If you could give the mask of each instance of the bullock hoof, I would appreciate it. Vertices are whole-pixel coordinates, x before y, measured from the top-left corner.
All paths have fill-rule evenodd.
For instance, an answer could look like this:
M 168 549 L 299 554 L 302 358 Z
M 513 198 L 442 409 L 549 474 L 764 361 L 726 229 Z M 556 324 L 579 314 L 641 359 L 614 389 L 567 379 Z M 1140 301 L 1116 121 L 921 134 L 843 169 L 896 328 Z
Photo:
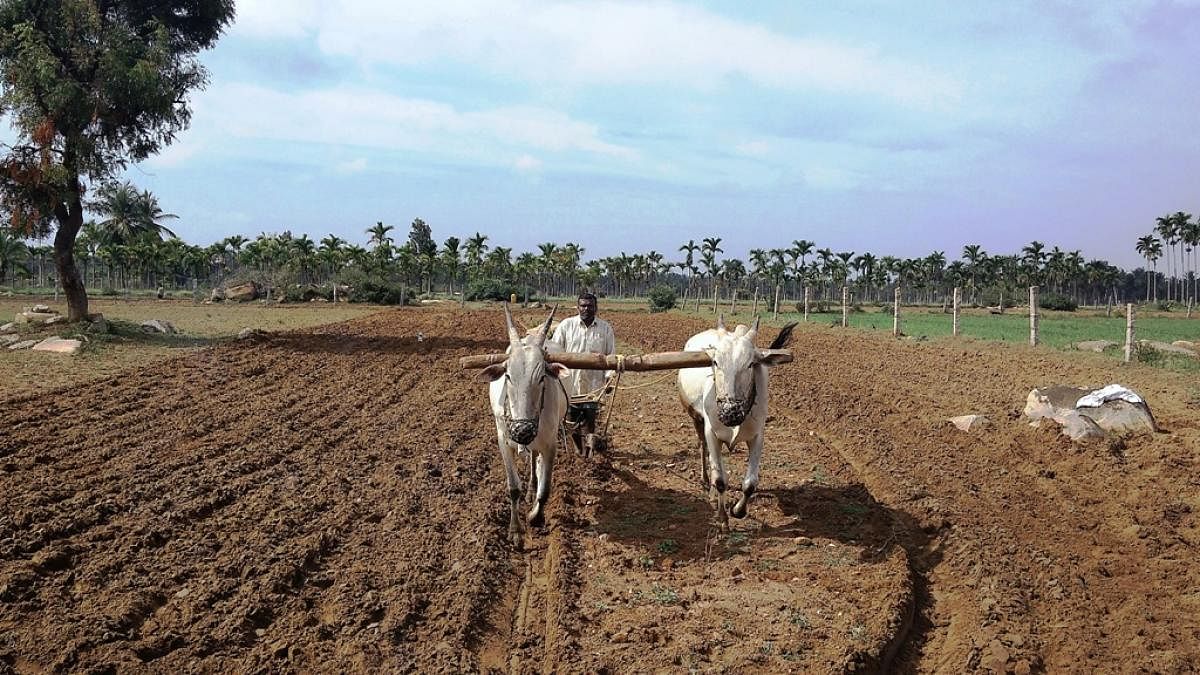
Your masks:
M 527 521 L 531 527 L 540 528 L 545 525 L 545 520 L 544 511 L 539 508 L 534 511 L 531 511 L 528 516 Z
M 510 530 L 508 534 L 508 539 L 514 550 L 519 552 L 523 550 L 524 539 L 523 532 L 519 531 Z
M 743 498 L 734 504 L 730 511 L 730 515 L 738 519 L 745 518 L 748 512 L 748 500 Z

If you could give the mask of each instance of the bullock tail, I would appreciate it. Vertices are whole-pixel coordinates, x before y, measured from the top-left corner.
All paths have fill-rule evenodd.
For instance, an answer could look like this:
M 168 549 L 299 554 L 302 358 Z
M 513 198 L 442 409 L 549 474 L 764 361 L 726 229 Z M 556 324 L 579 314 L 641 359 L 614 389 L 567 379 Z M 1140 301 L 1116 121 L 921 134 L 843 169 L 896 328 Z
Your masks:
M 771 344 L 769 349 L 781 349 L 785 348 L 791 337 L 793 330 L 797 324 L 796 322 L 792 322 L 785 325 Z

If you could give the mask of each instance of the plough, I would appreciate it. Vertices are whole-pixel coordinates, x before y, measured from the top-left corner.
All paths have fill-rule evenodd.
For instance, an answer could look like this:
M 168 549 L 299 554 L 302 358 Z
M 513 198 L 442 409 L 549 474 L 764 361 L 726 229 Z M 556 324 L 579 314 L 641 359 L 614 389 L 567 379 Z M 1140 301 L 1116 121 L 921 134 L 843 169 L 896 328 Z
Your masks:
M 613 381 L 590 393 L 571 397 L 569 402 L 578 409 L 589 409 L 596 414 L 585 415 L 581 420 L 571 421 L 575 443 L 583 454 L 590 455 L 594 452 L 609 447 L 608 429 L 616 394 L 619 389 L 621 376 L 625 371 L 640 372 L 670 370 L 688 368 L 711 367 L 711 356 L 705 351 L 677 351 L 634 355 L 564 352 L 546 353 L 547 362 L 558 363 L 573 369 L 614 371 Z M 464 370 L 484 368 L 505 361 L 507 356 L 504 352 L 462 357 L 459 362 Z M 765 354 L 779 354 L 787 363 L 792 360 L 791 351 L 786 349 L 762 350 Z M 598 432 L 594 422 L 605 414 L 603 426 Z

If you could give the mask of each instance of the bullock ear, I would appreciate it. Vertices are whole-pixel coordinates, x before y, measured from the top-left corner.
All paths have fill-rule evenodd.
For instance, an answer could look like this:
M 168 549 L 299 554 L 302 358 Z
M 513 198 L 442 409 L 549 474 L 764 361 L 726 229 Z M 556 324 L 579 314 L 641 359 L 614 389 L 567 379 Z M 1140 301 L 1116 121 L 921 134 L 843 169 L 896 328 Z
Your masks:
M 764 349 L 757 350 L 756 363 L 769 367 L 791 362 L 793 357 L 790 351 L 786 350 Z
M 552 376 L 560 379 L 568 377 L 570 374 L 570 369 L 562 364 L 556 363 L 548 363 L 546 367 L 547 372 Z
M 505 374 L 507 366 L 506 362 L 491 365 L 481 370 L 477 375 L 475 379 L 480 382 L 491 382 L 496 380 Z

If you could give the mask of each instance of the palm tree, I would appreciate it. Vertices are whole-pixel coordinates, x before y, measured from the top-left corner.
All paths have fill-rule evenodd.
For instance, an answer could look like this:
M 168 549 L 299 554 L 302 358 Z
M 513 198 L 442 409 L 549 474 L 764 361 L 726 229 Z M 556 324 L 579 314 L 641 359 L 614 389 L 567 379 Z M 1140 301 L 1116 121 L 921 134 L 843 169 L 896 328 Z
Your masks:
M 7 227 L 0 227 L 0 283 L 11 270 L 11 285 L 15 288 L 16 278 L 16 271 L 18 267 L 25 269 L 25 262 L 28 258 L 30 253 L 28 246 Z
M 1157 278 L 1156 267 L 1156 260 L 1161 257 L 1162 249 L 1162 242 L 1152 234 L 1148 234 L 1138 239 L 1135 247 L 1138 253 L 1142 255 L 1147 261 L 1147 290 L 1146 301 L 1149 302 L 1151 298 L 1151 287 L 1156 285 Z M 1155 287 L 1154 299 L 1157 303 L 1157 295 Z
M 459 238 L 451 236 L 444 241 L 443 248 L 439 256 L 439 264 L 446 273 L 448 281 L 448 291 L 452 296 L 454 292 L 454 282 L 459 276 L 462 266 L 462 253 L 460 249 L 460 242 Z
M 472 237 L 468 237 L 465 247 L 466 266 L 474 276 L 477 276 L 482 264 L 484 254 L 489 248 L 487 244 L 488 236 L 477 232 Z
M 368 244 L 378 249 L 385 244 L 392 244 L 395 240 L 388 234 L 395 226 L 386 225 L 381 221 L 377 221 L 377 224 L 367 229 L 366 232 L 370 237 Z
M 1164 243 L 1168 245 L 1167 266 L 1167 301 L 1169 302 L 1172 298 L 1172 285 L 1174 276 L 1172 271 L 1173 265 L 1173 255 L 1174 245 L 1177 240 L 1177 225 L 1174 214 L 1158 217 L 1156 220 L 1155 232 L 1159 235 Z
M 962 256 L 965 261 L 966 261 L 970 276 L 970 284 L 972 291 L 972 304 L 978 304 L 977 291 L 978 287 L 977 283 L 978 275 L 981 266 L 987 258 L 987 254 L 980 245 L 976 244 L 964 246 Z
M 89 203 L 88 208 L 104 217 L 98 224 L 102 239 L 111 244 L 128 244 L 145 236 L 161 240 L 164 234 L 174 237 L 173 233 L 160 220 L 178 218 L 173 214 L 165 213 L 159 206 L 157 199 L 148 191 L 138 192 L 130 181 L 120 183 L 112 182 L 102 185 L 97 191 L 96 199 Z

